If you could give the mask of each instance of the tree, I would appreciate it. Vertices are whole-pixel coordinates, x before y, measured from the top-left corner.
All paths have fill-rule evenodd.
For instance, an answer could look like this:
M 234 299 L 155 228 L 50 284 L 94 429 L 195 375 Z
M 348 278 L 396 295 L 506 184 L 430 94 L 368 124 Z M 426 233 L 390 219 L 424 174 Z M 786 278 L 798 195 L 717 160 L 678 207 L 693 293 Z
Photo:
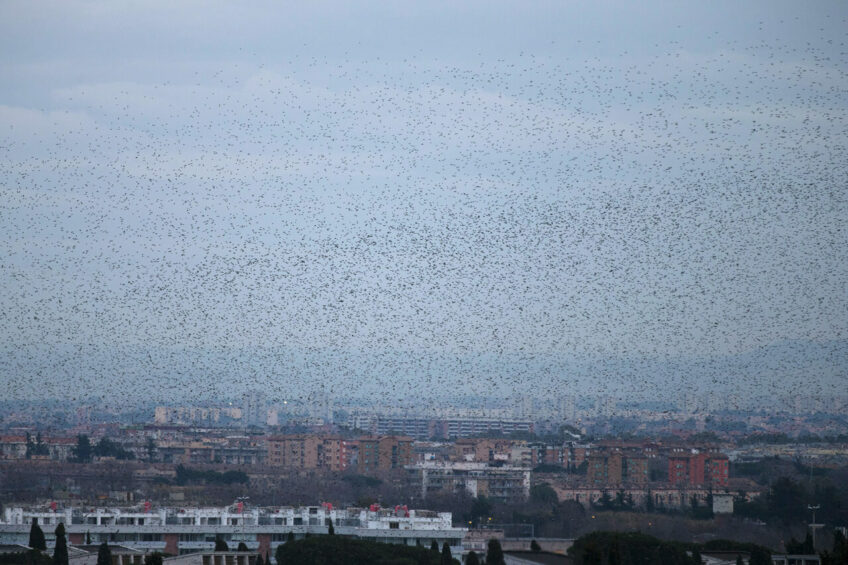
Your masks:
M 692 559 L 693 563 L 697 565 L 701 565 L 703 561 L 702 557 L 698 548 L 694 547 L 692 550 Z
M 146 555 L 144 561 L 144 565 L 163 565 L 163 554 L 159 552 L 153 552 L 153 553 Z
M 536 539 L 533 539 L 530 544 L 530 547 L 531 551 L 536 552 L 540 552 L 541 548 Z
M 259 554 L 255 562 L 255 565 L 265 565 L 265 563 L 261 554 Z
M 33 518 L 30 533 L 28 546 L 33 549 L 42 551 L 46 551 L 46 543 L 44 534 L 37 521 L 37 518 Z
M 286 543 L 295 541 L 295 536 L 293 532 L 294 531 L 289 531 L 286 537 Z
M 649 489 L 646 494 L 645 503 L 645 510 L 649 513 L 654 513 L 655 509 L 654 501 L 652 492 Z
M 328 520 L 328 535 L 334 535 L 335 533 L 334 526 L 331 518 L 329 519 Z
M 86 544 L 89 545 L 92 543 L 91 538 L 90 531 L 87 531 L 86 534 Z
M 228 545 L 223 539 L 220 535 L 217 535 L 215 539 L 215 544 L 214 551 L 218 552 L 219 551 L 229 551 Z
M 769 551 L 764 548 L 759 547 L 752 548 L 749 560 L 749 565 L 772 565 L 773 562 Z
M 470 551 L 466 556 L 465 565 L 480 565 L 479 557 L 478 556 L 474 551 Z
M 240 552 L 248 552 L 249 550 L 245 543 L 242 541 L 240 541 L 237 547 L 237 551 Z
M 60 521 L 55 530 L 55 536 L 56 538 L 52 564 L 54 565 L 68 565 L 68 553 L 65 529 L 64 525 Z
M 488 541 L 485 563 L 487 565 L 505 565 L 505 560 L 501 545 L 497 539 L 493 538 Z
M 275 557 L 276 565 L 284 565 L 284 560 L 283 556 L 284 552 L 284 548 L 288 543 L 286 544 L 281 544 L 277 546 L 275 553 Z
M 111 551 L 107 542 L 103 541 L 99 546 L 98 555 L 96 565 L 112 565 L 111 556 Z
M 440 551 L 439 552 L 439 547 L 438 543 L 435 539 L 431 541 L 430 551 L 435 554 L 438 555 Z
M 77 436 L 77 445 L 72 449 L 74 456 L 75 462 L 89 462 L 92 458 L 92 448 L 90 439 L 87 435 L 81 434 Z
M 147 457 L 149 462 L 153 462 L 155 460 L 157 448 L 156 444 L 152 438 L 148 438 L 146 445 Z
M 452 565 L 453 560 L 449 544 L 446 542 L 444 542 L 442 547 L 441 558 L 441 565 Z
M 736 561 L 736 565 L 745 565 L 741 555 L 737 555 Z

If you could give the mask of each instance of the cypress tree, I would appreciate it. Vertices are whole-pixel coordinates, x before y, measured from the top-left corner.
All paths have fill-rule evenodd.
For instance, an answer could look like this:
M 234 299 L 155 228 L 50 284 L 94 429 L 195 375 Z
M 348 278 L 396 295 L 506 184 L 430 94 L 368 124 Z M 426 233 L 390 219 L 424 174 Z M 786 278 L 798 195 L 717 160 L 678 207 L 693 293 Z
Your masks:
M 453 560 L 449 544 L 446 542 L 444 542 L 442 547 L 441 558 L 441 565 L 451 565 Z
M 242 541 L 240 541 L 237 547 L 237 551 L 240 552 L 248 552 L 249 550 L 245 543 Z
M 90 531 L 87 531 L 86 534 L 86 544 L 88 545 L 92 544 L 91 539 Z
M 107 542 L 103 541 L 99 546 L 98 555 L 96 565 L 112 565 L 111 556 L 111 551 Z
M 67 543 L 64 524 L 60 522 L 55 530 L 56 541 L 52 561 L 53 565 L 68 565 L 68 554 Z
M 215 544 L 214 551 L 218 552 L 219 551 L 229 551 L 228 545 L 223 539 L 220 535 L 217 535 L 215 539 Z
M 478 556 L 474 551 L 470 551 L 466 557 L 465 565 L 480 565 L 479 557 Z
M 332 519 L 329 519 L 328 530 L 328 535 L 332 535 L 331 536 L 335 534 L 335 532 L 333 524 Z
M 699 550 L 697 547 L 692 549 L 692 559 L 693 563 L 697 565 L 701 565 L 703 561 Z
M 295 541 L 295 536 L 293 532 L 294 531 L 289 531 L 286 538 L 286 543 Z
M 265 565 L 263 558 L 261 554 L 259 554 L 255 562 L 255 565 Z
M 44 534 L 37 521 L 37 518 L 33 518 L 29 538 L 29 547 L 36 550 L 45 551 L 46 549 L 46 542 Z
M 438 543 L 435 539 L 431 541 L 430 551 L 436 554 L 439 554 L 439 547 Z
M 497 539 L 491 538 L 488 543 L 485 564 L 488 565 L 505 565 L 505 560 L 501 545 Z

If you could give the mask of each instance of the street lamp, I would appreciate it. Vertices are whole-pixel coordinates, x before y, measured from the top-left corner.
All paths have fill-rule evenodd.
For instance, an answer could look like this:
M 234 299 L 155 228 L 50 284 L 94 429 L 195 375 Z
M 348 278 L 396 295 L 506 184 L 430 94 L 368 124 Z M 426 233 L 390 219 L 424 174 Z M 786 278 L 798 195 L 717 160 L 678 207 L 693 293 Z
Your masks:
M 823 524 L 817 524 L 815 518 L 815 513 L 820 507 L 820 505 L 811 506 L 813 505 L 808 505 L 808 510 L 812 511 L 812 521 L 809 525 L 812 531 L 812 542 L 814 552 L 815 550 L 815 545 L 816 529 L 823 526 Z

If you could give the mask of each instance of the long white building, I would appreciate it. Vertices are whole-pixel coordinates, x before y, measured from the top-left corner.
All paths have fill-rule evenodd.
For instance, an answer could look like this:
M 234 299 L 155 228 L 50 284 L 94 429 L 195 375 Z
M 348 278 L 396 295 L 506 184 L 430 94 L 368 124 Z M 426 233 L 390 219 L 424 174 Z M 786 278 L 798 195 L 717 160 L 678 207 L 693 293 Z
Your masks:
M 72 507 L 53 510 L 7 506 L 0 524 L 0 544 L 27 544 L 32 520 L 36 519 L 44 532 L 49 547 L 55 542 L 54 529 L 61 522 L 65 526 L 70 544 L 84 544 L 88 535 L 93 543 L 108 541 L 144 551 L 162 551 L 174 555 L 213 550 L 217 536 L 234 548 L 243 541 L 249 549 L 270 555 L 292 533 L 297 540 L 309 534 L 326 534 L 331 520 L 336 534 L 387 543 L 429 546 L 434 539 L 440 546 L 446 542 L 459 554 L 466 529 L 453 527 L 451 513 L 441 513 L 425 510 L 408 510 L 403 507 L 384 509 L 373 507 L 369 509 L 358 508 L 336 509 L 329 505 L 304 507 L 251 508 L 241 511 L 235 506 L 220 508 L 171 508 L 147 509 L 143 507 L 121 508 Z

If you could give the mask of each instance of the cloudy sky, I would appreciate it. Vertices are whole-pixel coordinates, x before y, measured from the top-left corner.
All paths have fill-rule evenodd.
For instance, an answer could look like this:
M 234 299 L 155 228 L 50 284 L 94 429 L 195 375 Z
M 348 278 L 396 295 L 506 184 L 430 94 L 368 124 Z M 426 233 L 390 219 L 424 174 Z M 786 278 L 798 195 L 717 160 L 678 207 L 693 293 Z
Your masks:
M 0 352 L 0 393 L 8 398 L 44 395 L 73 398 L 122 392 L 168 398 L 272 387 L 278 395 L 307 395 L 322 385 L 341 394 L 352 390 L 408 392 L 513 391 L 541 381 L 553 395 L 577 381 L 601 391 L 623 382 L 643 391 L 662 360 L 673 360 L 677 382 L 693 386 L 699 362 L 714 379 L 764 379 L 777 391 L 815 369 L 823 385 L 844 378 L 848 321 L 848 5 L 844 2 L 496 2 L 300 3 L 20 1 L 0 3 Z M 776 349 L 798 365 L 715 365 L 716 361 Z

